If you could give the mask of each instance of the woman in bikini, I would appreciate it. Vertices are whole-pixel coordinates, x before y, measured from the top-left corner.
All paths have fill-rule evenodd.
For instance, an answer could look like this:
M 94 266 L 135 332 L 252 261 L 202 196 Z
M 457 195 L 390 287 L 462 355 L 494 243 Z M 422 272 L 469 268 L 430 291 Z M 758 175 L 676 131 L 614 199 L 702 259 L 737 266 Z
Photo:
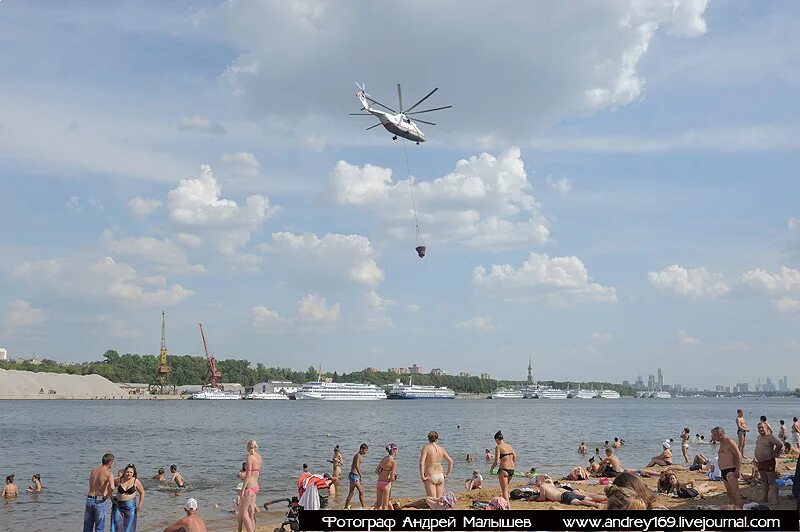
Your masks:
M 396 444 L 390 443 L 385 448 L 389 456 L 384 457 L 378 465 L 375 470 L 378 477 L 376 485 L 376 502 L 372 509 L 379 510 L 391 510 L 390 500 L 391 488 L 392 482 L 396 479 L 397 475 L 396 471 L 397 465 L 395 458 L 398 452 L 398 448 Z
M 681 439 L 681 448 L 685 463 L 689 464 L 688 454 L 690 435 L 690 429 L 685 427 L 680 437 Z
M 504 441 L 504 437 L 501 431 L 497 431 L 494 437 L 496 444 L 495 457 L 492 469 L 496 466 L 498 467 L 498 477 L 501 489 L 502 497 L 510 502 L 509 484 L 513 478 L 516 460 L 516 455 L 512 446 Z
M 122 475 L 118 482 L 117 487 L 112 506 L 112 510 L 110 532 L 135 532 L 137 523 L 137 518 L 144 500 L 144 490 L 142 485 L 137 476 L 137 472 L 134 464 L 128 464 L 124 470 Z M 138 503 L 136 499 L 137 492 L 139 495 Z
M 339 445 L 335 445 L 333 452 L 333 457 L 331 461 L 332 465 L 332 477 L 335 483 L 337 482 L 341 475 L 341 467 L 344 462 L 342 455 L 341 456 Z
M 442 497 L 445 493 L 445 480 L 449 475 L 452 469 L 453 461 L 446 451 L 438 442 L 439 437 L 437 431 L 433 431 L 428 433 L 428 444 L 422 448 L 419 461 L 419 465 L 420 477 L 424 485 L 427 497 Z M 442 470 L 442 459 L 446 461 L 448 465 L 446 473 Z
M 245 463 L 245 474 L 243 479 L 242 496 L 238 517 L 238 532 L 241 532 L 243 528 L 248 532 L 255 532 L 256 525 L 255 521 L 256 495 L 260 492 L 260 487 L 258 481 L 262 464 L 262 459 L 260 455 L 257 451 L 258 447 L 256 440 L 252 439 L 247 441 L 246 448 L 248 454 Z

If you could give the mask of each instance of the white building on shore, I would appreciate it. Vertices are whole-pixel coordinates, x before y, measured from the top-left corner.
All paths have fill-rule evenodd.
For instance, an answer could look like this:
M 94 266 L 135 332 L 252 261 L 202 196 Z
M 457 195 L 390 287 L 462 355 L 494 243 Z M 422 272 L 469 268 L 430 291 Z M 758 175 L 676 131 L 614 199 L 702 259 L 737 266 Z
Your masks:
M 8 356 L 7 351 L 5 348 L 0 348 L 0 361 L 6 361 Z

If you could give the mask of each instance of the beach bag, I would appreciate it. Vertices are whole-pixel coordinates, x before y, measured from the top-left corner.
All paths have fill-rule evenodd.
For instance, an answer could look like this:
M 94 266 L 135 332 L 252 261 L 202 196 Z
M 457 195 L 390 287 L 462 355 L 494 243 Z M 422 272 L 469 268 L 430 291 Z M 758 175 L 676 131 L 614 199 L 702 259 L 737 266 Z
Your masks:
M 699 492 L 695 489 L 691 487 L 681 486 L 678 489 L 677 494 L 679 498 L 694 498 L 699 496 Z

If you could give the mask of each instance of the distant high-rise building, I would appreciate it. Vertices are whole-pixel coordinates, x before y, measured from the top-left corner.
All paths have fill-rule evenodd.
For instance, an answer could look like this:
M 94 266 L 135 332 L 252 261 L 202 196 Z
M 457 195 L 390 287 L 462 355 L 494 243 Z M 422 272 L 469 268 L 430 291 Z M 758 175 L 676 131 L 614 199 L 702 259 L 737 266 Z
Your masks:
M 774 383 L 771 378 L 767 377 L 763 389 L 764 392 L 774 392 L 776 391 L 776 387 Z
M 638 375 L 636 380 L 635 383 L 635 389 L 640 390 L 644 389 L 644 384 L 643 380 L 642 375 Z
M 788 386 L 788 380 L 786 376 L 783 376 L 779 381 L 778 390 L 781 392 L 787 392 L 789 391 Z
M 625 380 L 623 380 L 622 385 L 625 387 L 630 387 L 631 385 L 629 381 Z
M 648 383 L 647 385 L 648 389 L 654 389 L 656 385 L 656 380 L 655 375 L 651 374 L 648 377 Z
M 0 348 L 0 361 L 6 361 L 7 359 L 7 350 L 4 348 Z
M 662 389 L 664 385 L 663 374 L 662 369 L 658 367 L 657 372 L 657 385 L 659 389 Z
M 532 367 L 532 358 L 529 357 L 529 362 L 527 378 L 527 382 L 528 386 L 533 384 Z
M 408 373 L 413 374 L 421 374 L 422 372 L 422 367 L 415 363 L 410 367 L 408 367 Z
M 746 393 L 749 391 L 749 387 L 748 383 L 738 383 L 736 384 L 737 392 L 740 393 Z
M 481 373 L 480 376 L 481 379 L 490 380 L 491 380 L 491 374 L 489 373 Z

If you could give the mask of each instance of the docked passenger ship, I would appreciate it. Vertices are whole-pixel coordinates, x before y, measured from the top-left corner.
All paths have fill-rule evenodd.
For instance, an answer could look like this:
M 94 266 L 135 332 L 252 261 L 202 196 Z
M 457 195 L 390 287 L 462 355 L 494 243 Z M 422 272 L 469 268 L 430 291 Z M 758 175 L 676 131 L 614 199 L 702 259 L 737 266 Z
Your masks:
M 419 385 L 412 385 L 410 379 L 408 385 L 402 384 L 398 378 L 388 393 L 388 399 L 455 399 L 455 392 L 447 387 L 439 387 Z
M 617 391 L 608 389 L 601 391 L 599 397 L 603 399 L 620 399 L 620 395 Z
M 378 400 L 387 398 L 385 392 L 375 385 L 369 384 L 326 382 L 318 382 L 306 382 L 295 394 L 296 400 Z
M 506 388 L 498 388 L 491 393 L 490 399 L 522 399 L 524 396 L 521 390 Z

